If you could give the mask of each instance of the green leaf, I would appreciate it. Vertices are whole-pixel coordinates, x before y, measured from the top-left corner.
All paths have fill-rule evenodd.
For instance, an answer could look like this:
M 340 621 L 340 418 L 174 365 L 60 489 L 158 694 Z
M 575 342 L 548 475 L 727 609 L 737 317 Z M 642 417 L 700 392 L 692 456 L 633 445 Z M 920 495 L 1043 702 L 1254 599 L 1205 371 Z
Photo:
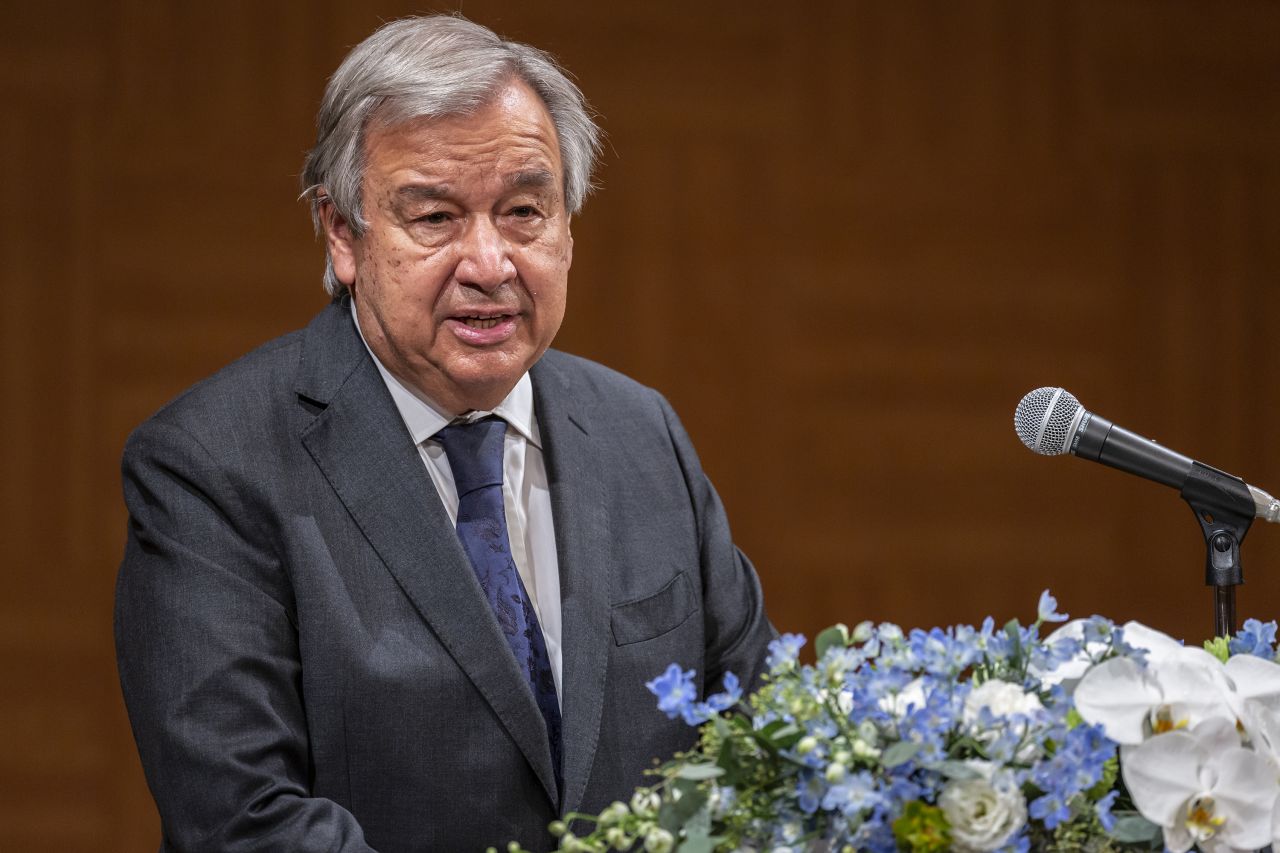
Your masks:
M 680 795 L 678 799 L 673 798 L 662 805 L 659 811 L 659 825 L 678 837 L 692 819 L 702 811 L 707 802 L 707 794 L 698 788 L 696 780 L 678 779 L 673 786 L 674 791 L 678 791 Z
M 789 723 L 774 731 L 769 734 L 769 738 L 778 748 L 787 748 L 795 745 L 804 734 L 805 730 L 794 724 Z
M 750 730 L 747 734 L 763 748 L 773 753 L 794 745 L 804 734 L 804 730 L 797 726 L 784 720 L 775 720 L 758 730 Z
M 678 853 L 710 853 L 714 848 L 715 839 L 710 836 L 711 822 L 709 807 L 704 803 L 700 809 L 686 821 L 684 827 L 685 839 L 678 848 Z
M 682 842 L 678 848 L 678 853 L 711 853 L 714 849 L 714 843 L 711 836 L 707 835 L 695 835 L 687 838 Z
M 1160 827 L 1135 812 L 1123 814 L 1116 813 L 1117 820 L 1115 826 L 1107 834 L 1119 843 L 1153 843 L 1159 841 L 1162 837 L 1162 831 Z
M 1229 646 L 1229 638 L 1224 636 L 1220 636 L 1204 642 L 1204 648 L 1224 663 L 1227 661 L 1230 655 Z
M 737 748 L 733 740 L 727 739 L 722 742 L 715 764 L 724 769 L 725 773 L 721 783 L 736 788 L 741 781 L 742 771 L 742 766 L 738 756 Z
M 771 738 L 772 734 L 785 727 L 793 725 L 782 719 L 775 719 L 759 729 L 753 731 L 767 738 Z
M 1010 641 L 1010 650 L 1011 648 L 1010 660 L 1011 664 L 1016 667 L 1020 666 L 1022 661 L 1022 649 L 1020 631 L 1020 624 L 1016 618 L 1008 622 L 1004 627 L 1005 632 Z
M 685 764 L 679 768 L 675 774 L 677 778 L 699 781 L 717 778 L 725 774 L 725 769 L 713 764 Z
M 921 744 L 911 741 L 900 741 L 888 747 L 881 755 L 880 762 L 886 768 L 896 767 L 910 760 L 921 750 Z
M 818 660 L 821 660 L 829 649 L 834 647 L 845 648 L 849 646 L 849 628 L 841 623 L 826 629 L 819 633 L 815 641 L 815 652 Z

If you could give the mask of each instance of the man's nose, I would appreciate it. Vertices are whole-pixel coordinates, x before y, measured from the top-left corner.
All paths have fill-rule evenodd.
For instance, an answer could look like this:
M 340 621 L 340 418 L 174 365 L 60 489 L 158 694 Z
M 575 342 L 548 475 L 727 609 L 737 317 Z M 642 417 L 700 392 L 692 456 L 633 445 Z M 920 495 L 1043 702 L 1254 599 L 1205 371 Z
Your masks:
M 516 270 L 511 254 L 512 246 L 504 237 L 491 217 L 482 216 L 470 218 L 461 240 L 461 257 L 455 272 L 459 283 L 489 290 L 511 281 L 516 277 Z

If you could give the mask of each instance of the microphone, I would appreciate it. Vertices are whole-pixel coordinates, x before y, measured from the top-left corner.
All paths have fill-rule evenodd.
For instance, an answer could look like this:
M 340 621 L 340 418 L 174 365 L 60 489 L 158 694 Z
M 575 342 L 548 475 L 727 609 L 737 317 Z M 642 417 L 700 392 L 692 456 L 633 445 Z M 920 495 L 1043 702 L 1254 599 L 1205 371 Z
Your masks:
M 1194 468 L 1208 469 L 1216 475 L 1234 480 L 1246 487 L 1253 501 L 1254 517 L 1280 523 L 1280 501 L 1261 489 L 1189 458 L 1121 427 L 1085 409 L 1073 395 L 1059 387 L 1043 387 L 1026 394 L 1015 409 L 1014 424 L 1018 436 L 1027 447 L 1037 454 L 1053 456 L 1069 453 L 1184 491 Z

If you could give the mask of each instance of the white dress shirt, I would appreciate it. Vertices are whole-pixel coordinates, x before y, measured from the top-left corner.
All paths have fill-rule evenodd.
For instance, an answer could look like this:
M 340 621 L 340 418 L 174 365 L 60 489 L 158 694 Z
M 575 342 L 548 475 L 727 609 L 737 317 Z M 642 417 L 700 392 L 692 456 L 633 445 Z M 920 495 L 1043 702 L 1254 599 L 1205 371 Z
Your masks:
M 525 372 L 509 395 L 491 411 L 471 411 L 462 417 L 469 421 L 492 415 L 500 416 L 507 424 L 504 441 L 503 495 L 509 538 L 516 567 L 538 617 L 547 648 L 558 697 L 562 700 L 562 636 L 560 583 L 550 496 L 530 378 Z M 457 523 L 458 494 L 447 456 L 435 434 L 455 420 L 422 393 L 400 381 L 382 363 L 364 341 L 418 450 L 452 523 Z M 360 331 L 355 305 L 352 300 L 352 319 Z

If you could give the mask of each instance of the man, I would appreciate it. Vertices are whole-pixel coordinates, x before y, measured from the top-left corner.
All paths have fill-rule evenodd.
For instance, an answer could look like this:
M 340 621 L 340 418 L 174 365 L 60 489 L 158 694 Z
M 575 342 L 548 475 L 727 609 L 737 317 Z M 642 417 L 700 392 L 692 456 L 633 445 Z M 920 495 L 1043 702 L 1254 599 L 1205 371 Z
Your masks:
M 268 344 L 187 392 L 138 429 L 125 451 L 124 474 L 131 529 L 117 589 L 116 631 L 121 682 L 147 777 L 161 814 L 164 850 L 387 851 L 479 849 L 514 838 L 535 849 L 552 845 L 545 826 L 568 811 L 597 811 L 643 782 L 647 763 L 692 745 L 693 730 L 658 713 L 643 684 L 673 662 L 697 671 L 700 687 L 715 689 L 726 670 L 753 681 L 772 637 L 753 568 L 732 545 L 722 508 L 676 418 L 660 395 L 597 365 L 548 349 L 562 319 L 573 246 L 569 220 L 586 193 L 598 136 L 577 90 L 545 55 L 460 19 L 434 16 L 390 23 L 352 51 L 328 85 L 304 179 L 327 250 L 326 286 L 336 298 L 307 328 Z

